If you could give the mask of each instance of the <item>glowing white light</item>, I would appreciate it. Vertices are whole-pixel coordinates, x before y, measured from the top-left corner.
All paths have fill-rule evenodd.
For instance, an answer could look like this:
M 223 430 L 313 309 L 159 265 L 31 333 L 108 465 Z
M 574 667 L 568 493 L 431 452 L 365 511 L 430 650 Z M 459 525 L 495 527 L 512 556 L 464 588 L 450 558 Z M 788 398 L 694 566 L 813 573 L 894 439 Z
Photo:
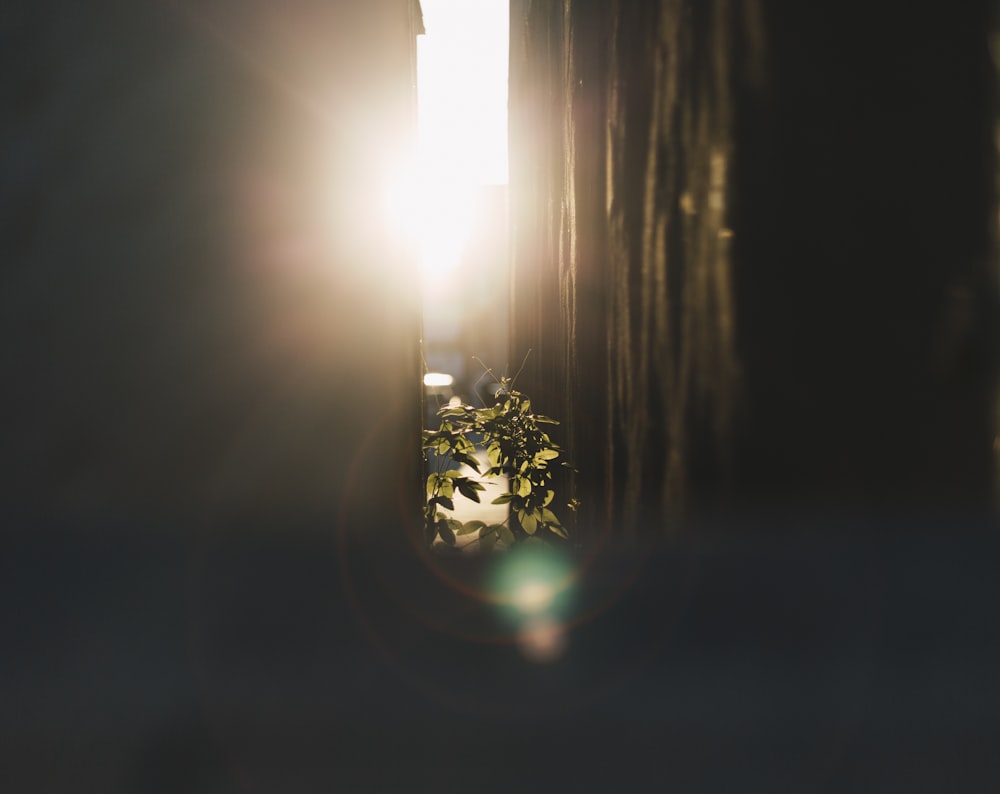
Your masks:
M 392 226 L 409 240 L 418 252 L 422 274 L 426 285 L 437 284 L 457 269 L 470 232 L 474 215 L 473 188 L 468 182 L 457 177 L 449 177 L 442 168 L 435 170 L 426 164 L 401 169 L 387 189 L 387 207 Z
M 418 78 L 420 160 L 439 174 L 460 175 L 474 184 L 505 184 L 507 180 L 507 100 L 509 0 L 421 0 L 426 34 L 418 38 L 417 68 Z
M 564 654 L 567 637 L 566 613 L 572 609 L 571 561 L 551 547 L 535 546 L 516 546 L 501 556 L 491 573 L 489 587 L 496 597 L 500 612 L 512 626 L 520 650 L 526 659 L 540 663 L 550 662 Z
M 555 593 L 550 585 L 541 581 L 526 581 L 518 586 L 512 596 L 513 603 L 522 611 L 526 613 L 538 613 L 546 609 L 552 601 Z
M 525 620 L 545 616 L 554 618 L 561 615 L 571 604 L 571 581 L 569 561 L 552 548 L 533 546 L 516 546 L 500 559 L 491 573 L 489 588 L 495 594 L 503 612 L 514 625 L 523 626 Z
M 453 385 L 454 379 L 452 375 L 444 373 L 430 372 L 424 375 L 423 381 L 425 386 L 432 387 L 448 387 Z
M 419 256 L 425 302 L 431 303 L 460 265 L 474 221 L 476 186 L 507 183 L 507 99 L 509 0 L 421 0 L 426 34 L 417 38 L 418 145 L 415 155 L 406 163 L 390 157 L 380 184 L 390 231 Z
M 509 11 L 508 0 L 421 0 L 426 34 L 417 38 L 418 147 L 411 163 L 395 163 L 388 173 L 384 191 L 391 226 L 419 256 L 425 300 L 431 300 L 460 265 L 473 226 L 477 185 L 507 183 L 507 82 Z

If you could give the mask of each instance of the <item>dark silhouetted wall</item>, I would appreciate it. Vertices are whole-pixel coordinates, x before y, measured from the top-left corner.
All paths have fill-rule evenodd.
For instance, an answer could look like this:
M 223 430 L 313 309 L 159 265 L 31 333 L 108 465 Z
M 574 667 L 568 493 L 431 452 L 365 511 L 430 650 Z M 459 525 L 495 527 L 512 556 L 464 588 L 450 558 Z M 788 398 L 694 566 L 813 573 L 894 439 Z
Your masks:
M 347 500 L 376 525 L 387 525 L 418 509 L 419 314 L 415 268 L 384 218 L 382 193 L 414 134 L 415 44 L 420 8 L 409 0 L 173 3 L 139 1 L 77 4 L 15 3 L 2 12 L 0 53 L 5 113 L 0 150 L 0 248 L 3 258 L 0 299 L 3 441 L 0 506 L 9 523 L 44 521 L 171 525 L 248 519 L 276 525 L 303 521 L 330 527 Z
M 970 3 L 943 13 L 891 3 L 685 2 L 525 2 L 513 1 L 511 55 L 512 361 L 534 350 L 520 384 L 544 411 L 565 419 L 564 438 L 581 473 L 566 485 L 583 501 L 583 523 L 616 532 L 658 532 L 693 517 L 860 516 L 898 519 L 930 511 L 985 513 L 993 500 L 995 281 L 995 70 L 989 55 L 992 3 Z

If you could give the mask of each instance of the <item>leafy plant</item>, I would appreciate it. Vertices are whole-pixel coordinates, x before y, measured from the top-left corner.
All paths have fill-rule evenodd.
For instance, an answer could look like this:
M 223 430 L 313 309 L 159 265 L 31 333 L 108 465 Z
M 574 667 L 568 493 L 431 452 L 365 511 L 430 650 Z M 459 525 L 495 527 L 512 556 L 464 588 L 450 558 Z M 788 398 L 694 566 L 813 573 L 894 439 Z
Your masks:
M 559 424 L 556 420 L 534 413 L 527 395 L 514 390 L 511 379 L 500 377 L 494 405 L 477 408 L 463 404 L 442 406 L 437 412 L 441 425 L 435 430 L 424 430 L 422 448 L 436 460 L 438 466 L 427 478 L 424 517 L 425 540 L 431 545 L 438 535 L 449 546 L 457 546 L 457 536 L 476 535 L 481 551 L 490 552 L 499 540 L 507 547 L 522 542 L 541 542 L 554 536 L 568 540 L 568 532 L 553 510 L 552 465 L 562 451 L 550 438 L 543 426 Z M 480 493 L 485 490 L 482 480 L 494 480 L 508 477 L 509 489 L 492 500 L 493 504 L 510 505 L 508 517 L 500 524 L 489 524 L 477 519 L 463 523 L 453 518 L 455 492 L 475 502 L 480 502 Z M 490 465 L 482 472 L 476 454 L 477 445 L 485 450 Z M 476 473 L 476 477 L 464 476 L 457 467 L 464 464 Z M 575 510 L 574 500 L 566 506 Z

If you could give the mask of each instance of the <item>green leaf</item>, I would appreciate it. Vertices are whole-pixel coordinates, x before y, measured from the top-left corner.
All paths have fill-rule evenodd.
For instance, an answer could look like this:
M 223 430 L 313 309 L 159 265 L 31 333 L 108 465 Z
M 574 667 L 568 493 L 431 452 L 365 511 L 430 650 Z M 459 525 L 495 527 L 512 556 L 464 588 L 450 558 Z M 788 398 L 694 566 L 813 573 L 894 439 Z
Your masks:
M 460 529 L 458 529 L 456 534 L 460 536 L 471 534 L 477 532 L 486 526 L 485 522 L 478 520 L 471 520 L 462 525 Z
M 458 452 L 454 452 L 452 456 L 455 462 L 463 464 L 468 466 L 478 474 L 480 474 L 479 463 L 477 459 L 470 455 Z
M 480 534 L 480 540 L 490 535 L 495 534 L 502 525 L 496 524 L 485 526 L 481 529 Z
M 477 483 L 473 483 L 468 480 L 463 478 L 463 480 L 457 483 L 460 493 L 467 498 L 479 504 L 480 500 L 479 494 L 474 486 L 479 484 Z
M 492 466 L 496 467 L 501 465 L 501 446 L 497 443 L 491 443 L 488 448 L 487 451 L 489 461 Z
M 456 543 L 456 538 L 451 527 L 449 526 L 449 522 L 441 518 L 437 523 L 436 527 L 443 541 L 450 546 L 454 546 Z
M 558 524 L 549 524 L 547 527 L 549 531 L 550 531 L 564 539 L 569 539 L 569 534 L 565 528 Z
M 524 511 L 518 512 L 518 518 L 523 529 L 530 535 L 532 535 L 536 532 L 538 524 L 536 517 L 530 513 Z
M 481 531 L 479 544 L 480 550 L 484 553 L 490 553 L 495 545 L 498 537 L 495 531 L 485 534 Z
M 451 498 L 444 496 L 438 496 L 431 500 L 431 503 L 437 504 L 449 510 L 455 511 L 453 510 L 455 509 L 453 500 Z
M 438 408 L 439 426 L 435 431 L 424 430 L 421 435 L 426 460 L 436 458 L 452 468 L 427 479 L 426 487 L 428 498 L 424 506 L 425 525 L 430 532 L 440 526 L 443 540 L 446 534 L 471 536 L 478 533 L 477 542 L 489 553 L 497 542 L 509 547 L 524 542 L 538 543 L 550 540 L 549 532 L 564 538 L 569 534 L 550 508 L 556 495 L 552 485 L 554 466 L 550 462 L 566 455 L 545 431 L 545 424 L 560 424 L 550 417 L 533 414 L 533 404 L 527 396 L 513 389 L 509 380 L 505 380 L 490 407 L 477 408 L 467 405 L 449 405 Z M 507 491 L 492 499 L 493 505 L 507 505 L 520 524 L 507 526 L 503 523 L 487 526 L 480 521 L 461 523 L 449 515 L 459 494 L 478 503 L 486 481 L 502 476 L 509 482 Z M 481 464 L 477 455 L 488 458 L 488 465 Z

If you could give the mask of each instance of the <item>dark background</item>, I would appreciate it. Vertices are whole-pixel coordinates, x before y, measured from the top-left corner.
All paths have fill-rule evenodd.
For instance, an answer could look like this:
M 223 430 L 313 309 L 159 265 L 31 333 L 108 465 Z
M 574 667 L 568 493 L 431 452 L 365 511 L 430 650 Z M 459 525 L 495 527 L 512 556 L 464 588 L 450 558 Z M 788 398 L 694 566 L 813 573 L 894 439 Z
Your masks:
M 771 379 L 787 352 L 769 346 L 825 337 L 835 304 L 820 289 L 814 310 L 760 281 L 742 291 L 753 363 L 744 466 L 757 444 L 768 465 L 740 482 L 759 484 L 785 510 L 732 510 L 667 537 L 660 522 L 658 487 L 640 493 L 653 507 L 626 537 L 612 501 L 580 526 L 567 652 L 549 665 L 523 659 L 494 609 L 446 584 L 445 575 L 482 586 L 492 563 L 429 559 L 411 546 L 419 411 L 416 291 L 406 259 L 372 220 L 384 133 L 406 131 L 412 112 L 412 41 L 417 26 L 408 2 L 9 4 L 0 12 L 0 787 L 5 791 L 993 791 L 1000 782 L 999 543 L 988 511 L 991 430 L 987 417 L 962 413 L 965 404 L 991 405 L 982 357 L 931 394 L 930 411 L 909 402 L 878 346 L 887 344 L 875 306 L 902 323 L 901 339 L 939 309 L 937 286 L 879 270 L 884 229 L 867 210 L 845 226 L 864 255 L 831 293 L 858 324 L 849 341 L 876 382 L 856 400 L 855 428 L 828 423 L 813 443 L 801 436 L 797 411 L 813 399 L 818 421 L 835 408 L 827 369 L 806 354 L 799 398 Z M 804 237 L 815 164 L 876 160 L 861 122 L 843 120 L 857 144 L 832 160 L 811 160 L 806 140 L 791 133 L 828 128 L 814 119 L 825 100 L 781 105 L 809 82 L 794 68 L 830 62 L 838 37 L 798 46 L 799 29 L 852 38 L 867 9 L 840 10 L 833 19 L 800 10 L 800 19 L 770 4 L 774 61 L 781 66 L 777 110 L 755 105 L 762 118 L 747 145 L 771 152 L 784 170 L 756 206 L 760 251 L 779 240 L 769 279 L 792 263 Z M 936 244 L 955 236 L 955 260 L 968 263 L 985 249 L 992 196 L 988 139 L 993 107 L 954 88 L 954 74 L 930 97 L 953 96 L 918 140 L 941 139 L 926 168 L 882 174 L 887 193 L 901 196 Z M 928 471 L 893 462 L 922 452 L 866 435 L 882 416 L 928 440 Z M 946 40 L 979 43 L 971 70 L 988 90 L 983 15 L 956 12 Z M 927 215 L 909 191 L 924 178 L 954 187 L 955 214 Z M 595 385 L 569 409 L 570 427 L 602 427 L 604 399 Z M 901 50 L 877 36 L 863 53 L 868 64 L 918 61 L 913 39 Z M 970 474 L 967 488 L 924 500 L 922 489 L 949 467 Z M 867 80 L 825 72 L 839 113 Z M 889 494 L 890 510 L 837 498 L 846 483 Z M 602 502 L 604 468 L 613 464 L 592 453 L 577 462 L 598 472 L 585 504 Z M 870 120 L 887 149 L 899 140 L 884 103 Z M 769 309 L 797 319 L 796 335 L 769 334 Z M 818 216 L 828 228 L 859 206 L 831 200 Z M 810 451 L 829 443 L 850 456 L 832 463 Z M 989 280 L 962 287 L 989 308 Z M 903 106 L 907 124 L 923 113 L 925 97 Z M 875 28 L 886 35 L 897 10 L 886 5 Z M 762 184 L 765 168 L 740 172 L 741 184 Z M 917 41 L 928 41 L 930 17 L 917 17 Z M 915 372 L 909 352 L 899 358 L 903 380 Z M 695 477 L 694 501 L 716 491 Z M 948 273 L 940 258 L 926 258 L 932 274 Z M 971 155 L 962 146 L 970 129 L 979 142 Z

